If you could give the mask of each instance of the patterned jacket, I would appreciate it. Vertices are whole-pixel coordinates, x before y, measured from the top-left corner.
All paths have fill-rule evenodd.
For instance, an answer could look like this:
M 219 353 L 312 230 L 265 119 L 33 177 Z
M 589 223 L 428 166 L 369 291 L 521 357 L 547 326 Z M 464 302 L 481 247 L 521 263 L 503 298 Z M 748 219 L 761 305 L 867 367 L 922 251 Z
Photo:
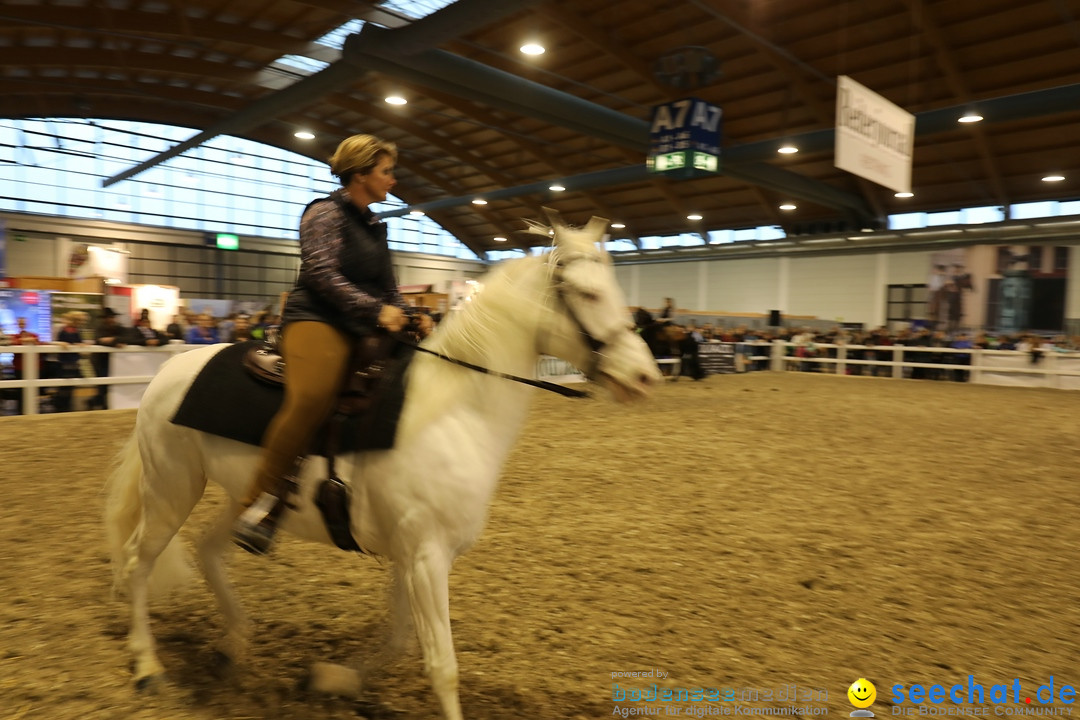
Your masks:
M 369 335 L 375 327 L 382 304 L 392 304 L 404 309 L 409 307 L 398 291 L 388 244 L 386 226 L 369 211 L 363 212 L 349 201 L 343 190 L 339 190 L 308 205 L 302 216 L 300 227 L 301 266 L 295 288 L 290 292 L 282 317 L 283 326 L 292 322 L 311 320 L 325 322 L 352 336 Z

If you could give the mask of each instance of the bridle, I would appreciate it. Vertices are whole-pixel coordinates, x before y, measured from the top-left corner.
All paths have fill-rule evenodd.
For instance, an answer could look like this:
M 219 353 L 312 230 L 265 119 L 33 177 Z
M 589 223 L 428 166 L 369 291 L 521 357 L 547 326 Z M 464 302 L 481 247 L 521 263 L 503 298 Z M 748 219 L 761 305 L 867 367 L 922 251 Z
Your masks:
M 590 366 L 585 372 L 586 377 L 593 379 L 596 374 L 605 348 L 612 343 L 614 339 L 600 339 L 583 323 L 568 298 L 568 284 L 564 278 L 564 273 L 573 263 L 582 261 L 601 262 L 599 258 L 583 254 L 578 254 L 565 259 L 559 257 L 555 263 L 552 276 L 556 297 L 566 311 L 567 315 L 591 351 L 590 356 Z

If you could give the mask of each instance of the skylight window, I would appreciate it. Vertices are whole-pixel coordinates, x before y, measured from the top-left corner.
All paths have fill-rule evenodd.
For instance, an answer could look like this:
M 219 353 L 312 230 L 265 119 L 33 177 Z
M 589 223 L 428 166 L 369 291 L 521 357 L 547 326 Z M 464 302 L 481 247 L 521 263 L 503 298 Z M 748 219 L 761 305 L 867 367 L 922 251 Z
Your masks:
M 353 19 L 333 30 L 315 41 L 318 44 L 340 50 L 344 43 L 346 37 L 351 34 L 359 33 L 365 22 L 359 19 Z
M 359 19 L 353 19 L 332 30 L 316 40 L 314 44 L 340 51 L 347 36 L 354 33 L 358 33 L 364 25 L 364 21 Z M 303 55 L 288 54 L 278 58 L 275 62 L 301 71 L 305 74 L 313 74 L 326 68 L 330 63 L 321 59 L 317 59 Z
M 281 57 L 276 60 L 277 63 L 298 69 L 310 74 L 316 73 L 327 67 L 329 63 L 317 60 L 304 56 L 289 54 Z
M 413 19 L 419 19 L 431 14 L 453 3 L 455 0 L 388 0 L 378 5 L 383 9 L 401 14 Z

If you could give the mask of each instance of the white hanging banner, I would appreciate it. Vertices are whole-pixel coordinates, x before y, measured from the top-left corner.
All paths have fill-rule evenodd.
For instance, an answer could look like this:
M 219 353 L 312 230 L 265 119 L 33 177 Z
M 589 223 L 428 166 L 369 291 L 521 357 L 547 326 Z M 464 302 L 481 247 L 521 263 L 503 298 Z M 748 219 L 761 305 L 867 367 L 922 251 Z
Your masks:
M 915 116 L 846 76 L 839 76 L 836 113 L 835 166 L 898 192 L 910 192 Z

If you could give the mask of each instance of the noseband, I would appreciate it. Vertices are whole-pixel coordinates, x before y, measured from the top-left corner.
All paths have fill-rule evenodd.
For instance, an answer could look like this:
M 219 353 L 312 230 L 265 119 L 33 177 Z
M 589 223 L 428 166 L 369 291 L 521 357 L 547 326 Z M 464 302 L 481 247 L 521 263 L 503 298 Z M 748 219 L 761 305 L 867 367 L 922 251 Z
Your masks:
M 580 335 L 591 350 L 590 359 L 590 366 L 584 373 L 589 379 L 594 379 L 605 348 L 613 342 L 614 338 L 607 340 L 599 338 L 587 328 L 578 315 L 568 297 L 567 284 L 564 278 L 564 274 L 568 267 L 578 261 L 601 262 L 599 258 L 580 254 L 564 260 L 560 259 L 556 261 L 553 273 L 553 279 L 556 296 Z

